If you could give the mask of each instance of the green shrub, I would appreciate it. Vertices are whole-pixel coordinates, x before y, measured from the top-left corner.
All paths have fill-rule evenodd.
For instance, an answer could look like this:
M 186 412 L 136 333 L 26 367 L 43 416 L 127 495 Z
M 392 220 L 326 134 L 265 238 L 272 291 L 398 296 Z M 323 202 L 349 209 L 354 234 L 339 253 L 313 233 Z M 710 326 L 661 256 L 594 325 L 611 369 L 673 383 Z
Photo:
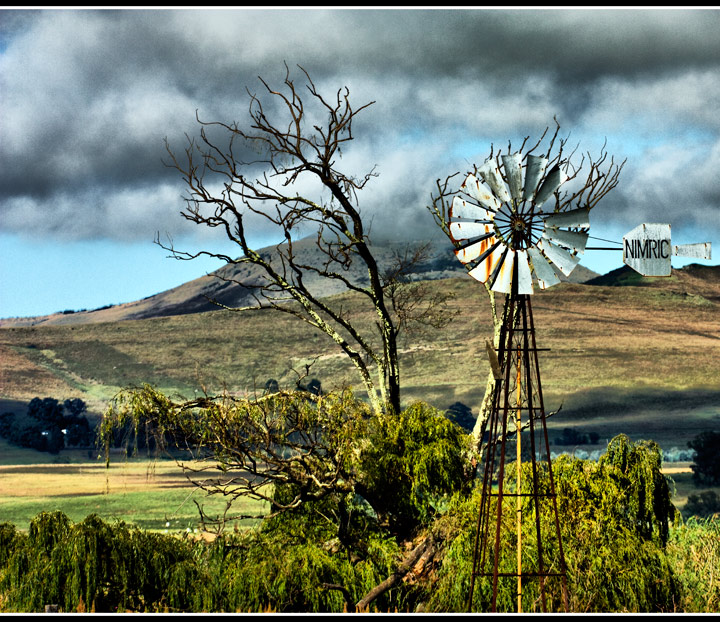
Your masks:
M 661 459 L 659 446 L 648 442 L 631 443 L 623 434 L 609 442 L 607 453 L 597 463 L 562 455 L 552 463 L 566 566 L 571 612 L 673 611 L 680 599 L 681 589 L 665 553 L 664 547 L 674 515 L 667 483 L 660 471 Z M 469 590 L 475 529 L 480 503 L 480 492 L 476 491 L 470 498 L 460 500 L 448 513 L 444 520 L 454 520 L 458 535 L 450 544 L 436 583 L 430 590 L 428 608 L 434 611 L 466 611 Z M 523 509 L 523 569 L 538 568 L 533 507 L 530 498 L 525 498 Z M 501 530 L 501 558 L 498 562 L 500 572 L 515 572 L 515 514 L 506 509 Z M 552 571 L 559 570 L 559 558 L 552 514 L 546 509 L 541 522 L 545 561 Z M 516 607 L 516 583 L 513 579 L 498 582 L 497 611 L 514 611 Z M 492 577 L 477 577 L 473 610 L 490 611 Z M 523 611 L 541 611 L 538 581 L 533 579 L 523 586 Z M 557 577 L 547 579 L 548 611 L 562 611 L 561 589 Z M 539 488 L 545 492 L 549 491 L 548 470 L 540 468 Z M 533 475 L 529 465 L 524 465 L 523 481 L 528 482 Z M 514 468 L 508 467 L 507 486 L 514 486 Z M 491 571 L 493 560 L 488 560 L 487 569 Z
M 717 613 L 720 609 L 720 538 L 720 520 L 716 517 L 709 519 L 691 518 L 673 529 L 667 547 L 668 556 L 674 572 L 682 586 L 682 596 L 678 603 L 678 610 L 686 612 L 708 612 Z

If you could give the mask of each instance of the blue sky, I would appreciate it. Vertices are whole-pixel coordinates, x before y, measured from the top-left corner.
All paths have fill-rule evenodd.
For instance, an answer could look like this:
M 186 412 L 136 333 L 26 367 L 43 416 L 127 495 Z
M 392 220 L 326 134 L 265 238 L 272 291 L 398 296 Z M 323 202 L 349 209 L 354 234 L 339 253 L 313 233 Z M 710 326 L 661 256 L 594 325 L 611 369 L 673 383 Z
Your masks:
M 29 316 L 131 301 L 162 291 L 220 267 L 213 261 L 177 262 L 152 242 L 156 234 L 170 234 L 179 247 L 237 253 L 217 231 L 203 231 L 181 219 L 183 185 L 178 173 L 163 166 L 165 136 L 176 149 L 184 148 L 185 134 L 197 135 L 196 110 L 204 119 L 245 122 L 249 90 L 259 90 L 258 75 L 278 85 L 284 77 L 284 63 L 306 67 L 322 91 L 332 93 L 346 84 L 356 105 L 375 100 L 356 122 L 353 142 L 343 154 L 343 166 L 360 174 L 375 165 L 379 174 L 358 197 L 363 212 L 372 218 L 374 230 L 409 239 L 427 237 L 436 233 L 425 209 L 436 179 L 482 162 L 492 143 L 497 146 L 539 135 L 555 116 L 580 150 L 597 154 L 605 138 L 609 153 L 628 160 L 617 188 L 591 213 L 591 235 L 616 240 L 640 222 L 670 222 L 674 243 L 711 242 L 720 250 L 720 120 L 715 109 L 720 98 L 720 13 L 716 10 L 173 10 L 43 10 L 0 10 L 0 317 Z M 621 253 L 587 252 L 581 264 L 600 273 L 621 266 Z M 259 248 L 273 241 L 273 232 L 258 224 L 253 240 Z M 689 262 L 676 258 L 675 268 Z

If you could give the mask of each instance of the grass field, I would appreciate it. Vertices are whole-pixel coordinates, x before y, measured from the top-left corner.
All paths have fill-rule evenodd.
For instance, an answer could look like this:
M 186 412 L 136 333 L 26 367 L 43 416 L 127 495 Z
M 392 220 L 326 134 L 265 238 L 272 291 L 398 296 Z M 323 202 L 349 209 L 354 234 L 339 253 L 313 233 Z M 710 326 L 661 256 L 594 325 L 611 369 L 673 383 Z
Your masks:
M 687 442 L 704 429 L 720 429 L 720 383 L 717 376 L 720 357 L 720 297 L 702 295 L 703 285 L 673 276 L 662 285 L 621 287 L 562 284 L 531 297 L 539 348 L 551 348 L 539 354 L 546 411 L 562 410 L 549 419 L 551 441 L 565 426 L 600 434 L 601 443 L 621 432 L 637 440 L 654 439 L 666 450 L 687 448 Z M 277 379 L 281 388 L 291 388 L 307 363 L 312 377 L 321 379 L 324 390 L 359 384 L 354 369 L 328 338 L 285 314 L 216 312 L 112 323 L 5 328 L 0 333 L 0 410 L 5 411 L 34 397 L 83 398 L 94 415 L 100 415 L 120 388 L 147 382 L 191 398 L 197 391 L 247 393 L 261 390 L 269 378 Z M 91 468 L 86 455 L 64 452 L 57 458 L 0 444 L 0 465 L 27 465 L 28 471 L 0 470 L 2 514 L 24 524 L 37 511 L 57 506 L 75 517 L 96 510 L 156 528 L 173 515 L 183 527 L 197 515 L 190 493 L 158 463 L 155 479 L 143 479 L 142 466 L 113 465 L 110 492 L 106 494 L 104 470 Z M 467 277 L 434 282 L 439 289 L 454 296 L 450 311 L 458 314 L 443 331 L 422 331 L 404 336 L 400 351 L 404 404 L 421 399 L 443 409 L 460 400 L 477 414 L 489 369 L 484 340 L 493 334 L 486 291 Z M 375 319 L 371 312 L 361 311 L 352 293 L 333 296 L 333 304 L 354 310 L 356 324 L 367 329 Z M 9 494 L 26 488 L 36 478 L 55 483 L 26 496 Z M 686 474 L 677 474 L 678 501 L 687 498 Z M 30 470 L 31 463 L 45 463 L 47 474 Z M 64 473 L 56 462 L 71 460 Z
M 539 356 L 547 410 L 564 409 L 549 425 L 556 429 L 582 422 L 628 433 L 633 438 L 655 432 L 684 445 L 689 431 L 720 424 L 720 384 L 716 375 L 720 354 L 720 303 L 703 297 L 648 287 L 608 287 L 562 284 L 532 297 L 538 346 L 551 349 Z M 282 388 L 291 388 L 306 364 L 311 364 L 310 377 L 320 378 L 324 389 L 360 384 L 354 371 L 329 338 L 284 314 L 216 312 L 105 324 L 0 329 L 0 398 L 28 400 L 35 396 L 82 397 L 98 415 L 120 388 L 147 382 L 189 398 L 204 387 L 213 393 L 225 389 L 237 393 L 260 391 L 268 379 L 275 378 Z M 421 399 L 442 409 L 459 400 L 478 412 L 489 368 L 483 343 L 492 333 L 487 296 L 471 279 L 446 279 L 436 286 L 455 296 L 450 309 L 459 315 L 442 331 L 422 331 L 405 337 L 400 346 L 404 403 Z M 350 293 L 334 297 L 335 303 L 353 309 L 357 300 Z M 366 328 L 374 319 L 372 313 L 357 311 L 356 322 Z M 672 413 L 667 413 L 665 397 L 672 403 Z
M 107 469 L 104 459 L 88 460 L 87 452 L 63 451 L 57 456 L 31 450 L 15 449 L 15 453 L 4 453 L 0 467 L 0 522 L 10 522 L 22 529 L 27 529 L 32 518 L 42 511 L 61 510 L 74 521 L 81 520 L 91 513 L 96 513 L 106 520 L 118 519 L 151 530 L 172 532 L 198 529 L 199 513 L 194 501 L 202 504 L 206 513 L 212 515 L 222 511 L 226 505 L 221 497 L 210 497 L 189 483 L 176 463 L 170 460 L 152 460 L 145 458 L 113 457 Z M 263 513 L 263 503 L 245 500 L 234 504 L 233 511 L 245 513 Z M 237 522 L 239 528 L 251 525 L 252 521 Z
M 208 515 L 224 510 L 224 501 L 220 498 L 207 497 L 203 492 L 189 484 L 175 463 L 167 460 L 119 459 L 106 468 L 104 461 L 86 462 L 30 464 L 0 466 L 0 522 L 11 522 L 21 529 L 27 529 L 32 518 L 42 511 L 62 510 L 74 522 L 80 521 L 94 512 L 106 521 L 121 520 L 149 530 L 170 533 L 200 530 L 198 511 L 194 501 L 201 502 Z M 706 490 L 697 488 L 692 484 L 689 463 L 665 464 L 664 473 L 673 479 L 673 502 L 680 510 L 686 504 L 688 496 Z M 234 503 L 233 510 L 244 513 L 262 513 L 264 505 L 259 502 L 245 500 Z M 229 528 L 243 528 L 253 525 L 253 521 L 246 520 L 228 524 Z M 711 489 L 720 493 L 720 487 Z

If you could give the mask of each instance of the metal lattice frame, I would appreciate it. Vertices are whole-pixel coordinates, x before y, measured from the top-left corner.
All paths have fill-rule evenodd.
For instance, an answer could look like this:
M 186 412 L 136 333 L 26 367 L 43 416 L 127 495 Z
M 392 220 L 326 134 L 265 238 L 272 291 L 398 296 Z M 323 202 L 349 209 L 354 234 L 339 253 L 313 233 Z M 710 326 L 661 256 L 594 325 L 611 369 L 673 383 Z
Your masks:
M 556 269 L 567 276 L 574 269 L 586 247 L 589 224 L 589 206 L 561 212 L 543 211 L 543 207 L 568 178 L 557 164 L 545 174 L 548 158 L 528 155 L 524 167 L 521 153 L 502 156 L 503 173 L 491 158 L 476 170 L 483 181 L 469 174 L 450 208 L 449 232 L 456 245 L 455 255 L 468 269 L 468 275 L 507 295 L 499 342 L 499 357 L 484 465 L 481 503 L 476 532 L 468 610 L 472 610 L 476 577 L 492 577 L 492 611 L 496 612 L 499 578 L 514 578 L 517 582 L 517 611 L 522 612 L 523 579 L 538 578 L 542 612 L 547 612 L 547 585 L 554 578 L 559 579 L 564 609 L 568 611 L 567 579 L 550 453 L 530 297 L 534 281 L 542 290 L 560 282 Z M 513 572 L 500 568 L 502 525 L 508 499 L 515 499 L 515 534 L 516 564 Z M 523 512 L 533 515 L 537 563 L 531 569 L 522 554 Z M 529 482 L 522 481 L 522 428 L 530 431 L 531 476 Z M 554 531 L 556 559 L 549 559 L 547 542 L 543 542 L 543 512 L 549 512 Z M 516 442 L 515 483 L 505 475 L 507 446 L 513 434 Z M 543 450 L 549 484 L 547 492 L 539 489 L 539 472 Z M 509 430 L 510 417 L 514 417 L 514 430 Z M 536 443 L 536 431 L 542 436 Z M 529 506 L 522 501 L 531 498 Z
M 515 290 L 509 297 L 505 310 L 508 321 L 502 327 L 499 355 L 501 378 L 496 382 L 493 405 L 488 426 L 489 435 L 484 457 L 481 505 L 476 529 L 470 590 L 467 609 L 472 610 L 476 576 L 492 577 L 492 612 L 496 610 L 499 578 L 517 578 L 517 611 L 522 612 L 523 579 L 538 578 L 542 612 L 547 612 L 547 579 L 555 577 L 559 579 L 563 605 L 566 613 L 569 609 L 565 560 L 559 521 L 542 392 L 532 311 L 529 295 L 518 295 Z M 515 500 L 516 524 L 516 563 L 514 572 L 501 571 L 499 565 L 501 553 L 501 528 L 508 500 Z M 523 497 L 532 499 L 530 511 L 534 516 L 534 544 L 537 551 L 537 565 L 530 569 L 522 554 Z M 518 430 L 529 430 L 532 475 L 529 482 L 523 482 L 521 474 L 521 435 Z M 547 559 L 541 526 L 543 512 L 550 515 L 553 523 L 557 558 Z M 515 487 L 508 490 L 505 472 L 508 443 L 514 435 L 516 446 L 516 466 Z M 548 492 L 539 490 L 539 464 L 545 459 L 549 484 Z M 514 417 L 515 431 L 509 429 L 509 423 Z M 535 437 L 540 434 L 540 443 Z

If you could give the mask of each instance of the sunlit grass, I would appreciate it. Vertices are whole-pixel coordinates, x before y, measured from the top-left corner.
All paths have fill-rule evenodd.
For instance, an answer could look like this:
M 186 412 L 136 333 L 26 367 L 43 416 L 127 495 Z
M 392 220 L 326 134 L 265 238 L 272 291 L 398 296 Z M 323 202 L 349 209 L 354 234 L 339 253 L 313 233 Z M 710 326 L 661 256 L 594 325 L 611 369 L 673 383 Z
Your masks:
M 62 496 L 3 499 L 0 511 L 0 522 L 9 522 L 24 530 L 28 529 L 31 519 L 41 512 L 59 510 L 65 513 L 72 521 L 78 522 L 94 512 L 106 521 L 121 520 L 144 529 L 169 533 L 187 531 L 196 532 L 201 531 L 199 512 L 193 500 L 202 502 L 205 513 L 212 516 L 222 513 L 225 505 L 222 499 L 205 497 L 200 491 L 174 490 L 150 490 L 131 492 L 81 496 Z M 258 502 L 243 501 L 240 509 L 237 503 L 232 508 L 245 512 L 262 512 L 262 505 Z M 256 523 L 252 519 L 229 523 L 229 527 L 247 528 Z
M 193 530 L 199 528 L 199 513 L 196 502 L 202 505 L 206 515 L 215 516 L 224 511 L 227 499 L 219 495 L 210 496 L 188 482 L 176 464 L 172 461 L 118 460 L 106 468 L 104 462 L 60 464 L 30 464 L 0 467 L 0 522 L 11 522 L 26 530 L 31 519 L 41 511 L 61 510 L 76 522 L 94 512 L 107 521 L 117 519 L 148 529 L 164 531 Z M 262 514 L 264 506 L 261 502 L 243 499 L 233 504 L 232 513 Z M 236 524 L 240 528 L 252 525 L 253 521 L 245 520 Z

